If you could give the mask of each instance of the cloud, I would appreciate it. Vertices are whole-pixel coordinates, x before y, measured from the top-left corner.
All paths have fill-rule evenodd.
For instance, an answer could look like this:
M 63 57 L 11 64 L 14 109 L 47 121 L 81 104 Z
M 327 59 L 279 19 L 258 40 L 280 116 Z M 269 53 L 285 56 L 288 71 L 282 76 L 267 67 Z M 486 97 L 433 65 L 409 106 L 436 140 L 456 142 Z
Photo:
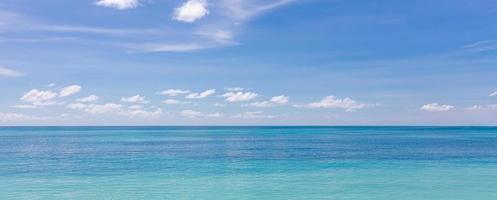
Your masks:
M 217 107 L 225 107 L 225 105 L 221 103 L 215 103 L 214 106 Z
M 424 111 L 431 112 L 445 112 L 450 111 L 454 109 L 455 109 L 455 107 L 451 105 L 442 104 L 436 103 L 431 103 L 429 104 L 423 105 L 420 109 Z
M 481 41 L 466 45 L 463 46 L 463 49 L 467 51 L 474 52 L 479 52 L 492 51 L 497 50 L 497 42 L 490 40 L 484 40 L 486 41 Z
M 0 122 L 6 123 L 7 122 L 13 122 L 15 123 L 23 121 L 32 121 L 41 120 L 45 119 L 45 118 L 34 116 L 27 115 L 23 114 L 13 113 L 0 113 Z
M 265 108 L 274 106 L 268 101 L 263 101 L 261 102 L 255 102 L 248 104 L 248 106 L 256 107 L 260 107 Z M 247 105 L 243 105 L 246 106 L 247 106 Z
M 250 112 L 246 112 L 235 115 L 234 118 L 252 119 L 272 119 L 277 117 L 273 115 L 264 115 L 264 112 L 262 111 L 248 111 Z
M 186 98 L 191 99 L 200 99 L 205 98 L 211 95 L 215 94 L 216 90 L 214 89 L 210 89 L 203 92 L 199 93 L 191 93 L 186 96 Z
M 138 117 L 143 118 L 156 118 L 163 114 L 163 112 L 160 108 L 150 111 L 143 110 L 142 106 L 136 105 L 129 106 L 126 110 L 125 105 L 112 103 L 100 104 L 90 104 L 76 103 L 72 103 L 65 106 L 70 109 L 76 110 L 83 111 L 87 113 L 95 115 L 110 114 L 125 116 L 132 118 Z
M 136 95 L 135 96 L 127 97 L 123 97 L 121 98 L 121 102 L 134 103 L 148 104 L 150 102 L 146 100 L 144 96 Z
M 24 75 L 24 74 L 18 71 L 4 67 L 0 66 L 0 76 L 15 77 L 19 77 Z
M 246 0 L 221 0 L 219 7 L 224 10 L 224 14 L 228 17 L 234 18 L 239 21 L 243 21 L 259 15 L 264 12 L 283 6 L 290 3 L 295 0 L 266 0 L 262 1 Z
M 179 104 L 186 104 L 190 102 L 183 102 L 178 100 L 172 99 L 166 99 L 163 101 L 161 102 L 168 105 Z
M 21 109 L 34 109 L 38 108 L 38 107 L 34 105 L 24 104 L 20 104 L 18 105 L 11 106 L 14 108 Z
M 237 92 L 245 90 L 243 89 L 245 88 L 237 87 L 228 87 L 224 89 L 231 92 Z
M 232 102 L 236 102 L 249 101 L 257 97 L 258 95 L 257 93 L 249 92 L 229 92 L 224 94 L 221 96 L 226 98 L 225 101 Z
M 80 90 L 81 92 L 82 87 L 78 85 L 72 85 L 70 86 L 69 86 L 62 88 L 60 92 L 59 93 L 59 97 L 64 97 L 72 95 L 78 93 Z
M 480 111 L 493 110 L 497 110 L 497 104 L 493 104 L 489 105 L 474 105 L 470 107 L 465 108 L 465 110 L 472 111 Z
M 497 91 L 494 92 L 489 95 L 491 97 L 497 97 Z
M 182 110 L 180 114 L 185 117 L 191 118 L 204 117 L 214 118 L 217 117 L 221 117 L 224 115 L 222 114 L 217 112 L 215 113 L 203 113 L 198 111 L 190 110 Z
M 482 110 L 486 109 L 482 106 L 478 105 L 474 105 L 465 109 L 465 110 L 474 111 Z
M 30 103 L 33 105 L 39 106 L 52 105 L 57 103 L 53 100 L 57 97 L 57 94 L 51 91 L 42 91 L 35 89 L 33 89 L 28 92 L 25 93 L 20 99 L 21 101 Z
M 159 92 L 159 94 L 170 96 L 177 96 L 183 94 L 187 94 L 191 92 L 188 90 L 174 89 L 170 89 L 168 90 L 167 90 Z
M 86 97 L 78 99 L 76 99 L 76 101 L 81 102 L 87 103 L 90 102 L 94 102 L 98 100 L 99 98 L 98 96 L 91 94 L 93 95 L 90 95 Z
M 191 23 L 204 17 L 209 14 L 209 10 L 207 8 L 207 4 L 205 0 L 188 0 L 181 6 L 177 8 L 175 8 L 174 13 L 172 19 L 175 20 L 184 22 Z
M 97 0 L 96 3 L 97 6 L 99 6 L 113 8 L 120 10 L 130 9 L 135 8 L 139 5 L 139 1 L 137 0 Z
M 278 96 L 275 96 L 270 99 L 270 102 L 278 104 L 285 104 L 289 102 L 289 97 L 282 95 Z
M 344 109 L 349 112 L 356 111 L 356 110 L 366 108 L 367 106 L 366 104 L 360 103 L 348 97 L 343 99 L 336 98 L 335 96 L 325 96 L 321 101 L 317 102 L 310 103 L 302 107 L 313 108 L 331 108 Z

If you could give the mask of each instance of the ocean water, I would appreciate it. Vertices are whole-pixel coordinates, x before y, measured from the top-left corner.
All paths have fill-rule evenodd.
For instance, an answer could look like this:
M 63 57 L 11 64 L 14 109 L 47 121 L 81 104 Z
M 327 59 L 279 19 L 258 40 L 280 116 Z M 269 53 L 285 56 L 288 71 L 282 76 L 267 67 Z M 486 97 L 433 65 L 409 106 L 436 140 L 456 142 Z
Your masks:
M 409 200 L 497 200 L 497 128 L 487 127 L 2 127 L 0 131 L 0 199 L 159 199 L 247 199 L 266 200 L 312 199 L 353 200 L 357 199 L 380 200 L 396 199 Z

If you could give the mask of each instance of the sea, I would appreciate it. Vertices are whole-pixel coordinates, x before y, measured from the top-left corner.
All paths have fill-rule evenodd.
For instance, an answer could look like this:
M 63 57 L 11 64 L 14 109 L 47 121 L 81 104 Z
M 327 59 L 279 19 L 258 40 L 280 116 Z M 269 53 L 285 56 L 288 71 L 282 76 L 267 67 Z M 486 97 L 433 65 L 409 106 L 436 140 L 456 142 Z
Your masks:
M 142 126 L 138 127 L 0 127 L 0 199 L 54 200 L 59 199 L 77 200 L 82 199 L 143 199 L 147 200 L 160 199 L 187 200 L 191 199 L 224 200 L 250 199 L 259 200 L 308 200 L 319 199 L 342 200 L 497 200 L 497 127 L 483 127 L 349 126 L 326 127 L 322 126 L 221 126 Z

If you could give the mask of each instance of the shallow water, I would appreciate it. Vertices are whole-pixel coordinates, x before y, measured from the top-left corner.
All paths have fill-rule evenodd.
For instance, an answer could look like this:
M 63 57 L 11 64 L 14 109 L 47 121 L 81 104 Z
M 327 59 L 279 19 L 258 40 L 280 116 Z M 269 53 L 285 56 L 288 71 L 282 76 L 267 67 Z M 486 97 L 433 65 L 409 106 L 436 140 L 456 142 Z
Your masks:
M 497 200 L 497 128 L 487 127 L 5 127 L 0 129 L 0 199 L 252 199 L 348 199 L 370 199 L 374 200 L 399 199 L 407 200 L 420 199 L 460 200 L 464 199 Z

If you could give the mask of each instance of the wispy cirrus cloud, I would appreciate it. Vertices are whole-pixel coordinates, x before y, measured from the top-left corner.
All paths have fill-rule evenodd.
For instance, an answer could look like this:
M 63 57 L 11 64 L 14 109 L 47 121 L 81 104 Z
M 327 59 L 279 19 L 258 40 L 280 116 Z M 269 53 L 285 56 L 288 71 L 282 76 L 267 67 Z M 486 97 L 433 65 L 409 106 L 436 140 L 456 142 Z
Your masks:
M 484 41 L 479 41 L 474 43 L 468 44 L 463 46 L 462 48 L 467 51 L 474 52 L 481 52 L 492 51 L 497 50 L 497 42 L 493 40 L 482 40 Z
M 24 73 L 21 72 L 16 70 L 5 67 L 0 66 L 0 76 L 13 77 L 17 77 L 24 76 Z
M 3 38 L 2 41 L 19 42 L 70 42 L 77 43 L 82 41 L 86 44 L 91 43 L 125 49 L 129 52 L 195 52 L 208 49 L 224 47 L 241 44 L 235 40 L 237 33 L 241 31 L 244 24 L 250 19 L 270 10 L 289 4 L 292 0 L 231 0 L 209 1 L 209 10 L 206 0 L 187 0 L 180 6 L 176 8 L 169 8 L 173 14 L 172 20 L 191 23 L 198 22 L 189 26 L 185 26 L 166 29 L 162 27 L 145 28 L 113 28 L 74 24 L 58 24 L 48 23 L 39 19 L 35 19 L 16 13 L 10 14 L 5 17 L 5 22 L 0 12 L 0 25 L 4 31 L 15 32 L 21 31 L 46 32 L 52 34 L 38 34 L 29 38 Z M 95 5 L 123 10 L 135 8 L 141 3 L 137 0 L 96 0 Z M 68 38 L 64 36 L 68 33 L 81 33 L 74 37 Z M 210 20 L 198 20 L 209 16 Z M 151 1 L 149 6 L 155 6 Z M 152 36 L 153 42 L 149 41 Z

